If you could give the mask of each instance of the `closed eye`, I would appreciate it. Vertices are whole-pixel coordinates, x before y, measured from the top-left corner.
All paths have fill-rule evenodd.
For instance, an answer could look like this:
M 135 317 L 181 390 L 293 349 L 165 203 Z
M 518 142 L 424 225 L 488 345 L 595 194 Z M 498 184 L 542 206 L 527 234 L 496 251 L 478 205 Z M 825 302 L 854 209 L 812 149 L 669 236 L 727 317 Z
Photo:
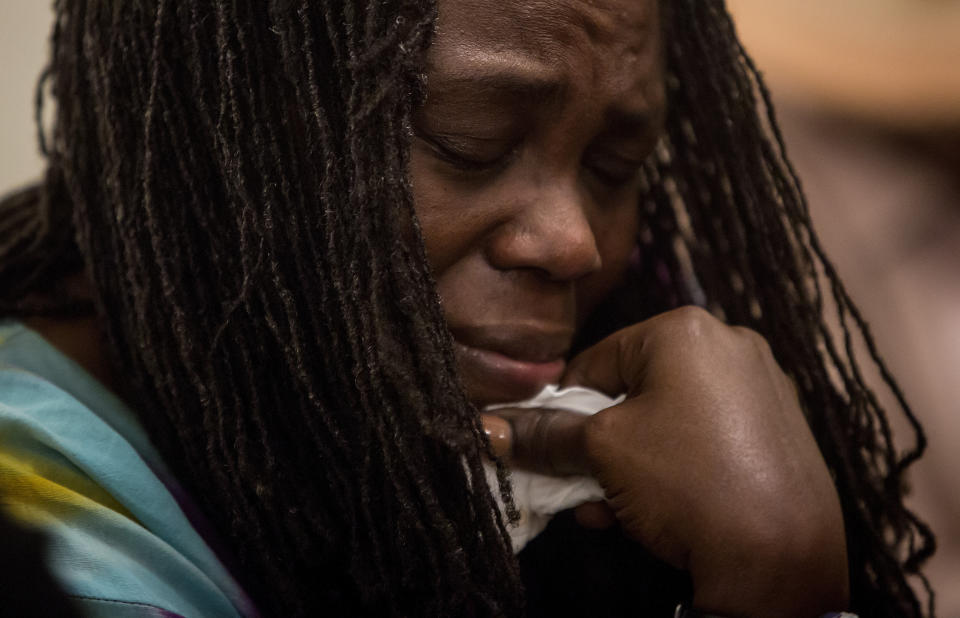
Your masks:
M 585 157 L 583 163 L 584 167 L 606 185 L 616 187 L 629 183 L 638 177 L 643 162 L 610 153 L 592 153 Z
M 436 158 L 460 171 L 480 173 L 500 169 L 508 163 L 516 151 L 516 145 L 501 139 L 496 139 L 460 136 L 445 134 L 431 134 L 419 129 L 415 131 L 416 137 L 428 146 Z

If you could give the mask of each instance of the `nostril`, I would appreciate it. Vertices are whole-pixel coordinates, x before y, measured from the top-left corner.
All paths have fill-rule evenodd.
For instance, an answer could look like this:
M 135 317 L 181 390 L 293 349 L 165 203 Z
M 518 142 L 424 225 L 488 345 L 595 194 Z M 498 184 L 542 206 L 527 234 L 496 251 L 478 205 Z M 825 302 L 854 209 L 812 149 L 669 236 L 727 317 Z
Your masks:
M 544 252 L 549 256 L 541 268 L 546 271 L 552 280 L 575 280 L 598 271 L 602 268 L 602 260 L 592 230 L 587 229 L 584 233 L 574 235 L 568 234 L 559 235 L 552 240 L 549 252 Z
M 489 263 L 500 270 L 531 269 L 543 273 L 547 278 L 557 281 L 575 280 L 603 269 L 603 261 L 591 228 L 574 232 L 570 227 L 549 229 L 545 226 L 539 230 L 502 229 L 488 241 L 486 252 Z
M 560 279 L 577 279 L 602 269 L 602 260 L 591 233 L 591 238 L 582 242 L 577 247 L 569 246 L 569 253 L 558 255 L 553 270 L 554 277 Z

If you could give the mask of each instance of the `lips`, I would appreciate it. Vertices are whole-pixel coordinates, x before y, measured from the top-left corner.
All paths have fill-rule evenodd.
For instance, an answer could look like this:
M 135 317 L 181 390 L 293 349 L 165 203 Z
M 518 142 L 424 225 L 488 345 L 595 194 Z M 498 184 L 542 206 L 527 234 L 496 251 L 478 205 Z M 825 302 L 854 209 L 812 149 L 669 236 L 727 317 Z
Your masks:
M 517 401 L 532 397 L 548 384 L 558 382 L 566 367 L 564 357 L 569 349 L 573 330 L 525 324 L 475 327 L 450 327 L 455 341 L 455 351 L 462 379 L 471 399 L 479 405 Z

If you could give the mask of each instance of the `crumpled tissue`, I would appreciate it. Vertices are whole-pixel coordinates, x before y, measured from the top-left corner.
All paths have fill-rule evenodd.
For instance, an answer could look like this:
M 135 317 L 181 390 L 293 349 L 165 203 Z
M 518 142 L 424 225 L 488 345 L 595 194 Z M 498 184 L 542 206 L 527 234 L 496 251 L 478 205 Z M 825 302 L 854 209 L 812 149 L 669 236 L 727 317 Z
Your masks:
M 602 500 L 604 496 L 602 489 L 593 478 L 585 476 L 555 477 L 519 470 L 511 469 L 509 477 L 511 482 L 514 500 L 520 514 L 520 520 L 515 524 L 507 524 L 514 552 L 518 553 L 531 540 L 545 528 L 554 514 L 587 502 Z M 597 391 L 582 387 L 570 387 L 561 389 L 556 385 L 548 385 L 534 398 L 520 402 L 490 406 L 485 410 L 494 411 L 499 408 L 546 408 L 559 409 L 589 415 L 624 401 L 623 395 L 615 399 Z M 487 481 L 506 521 L 505 508 L 499 496 L 495 466 L 485 463 Z

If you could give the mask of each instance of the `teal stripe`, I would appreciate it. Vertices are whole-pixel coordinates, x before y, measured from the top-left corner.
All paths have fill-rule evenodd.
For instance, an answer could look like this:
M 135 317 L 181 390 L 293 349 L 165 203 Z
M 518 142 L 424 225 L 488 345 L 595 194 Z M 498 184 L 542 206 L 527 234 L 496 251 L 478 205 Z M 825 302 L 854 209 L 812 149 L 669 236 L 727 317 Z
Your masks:
M 35 455 L 82 472 L 108 492 L 138 520 L 140 524 L 106 507 L 83 511 L 84 515 L 48 527 L 51 568 L 72 595 L 149 604 L 188 617 L 253 615 L 253 611 L 245 595 L 188 520 L 173 495 L 155 471 L 167 476 L 158 456 L 131 411 L 86 372 L 29 329 L 13 322 L 0 323 L 0 445 L 8 452 L 28 449 Z

